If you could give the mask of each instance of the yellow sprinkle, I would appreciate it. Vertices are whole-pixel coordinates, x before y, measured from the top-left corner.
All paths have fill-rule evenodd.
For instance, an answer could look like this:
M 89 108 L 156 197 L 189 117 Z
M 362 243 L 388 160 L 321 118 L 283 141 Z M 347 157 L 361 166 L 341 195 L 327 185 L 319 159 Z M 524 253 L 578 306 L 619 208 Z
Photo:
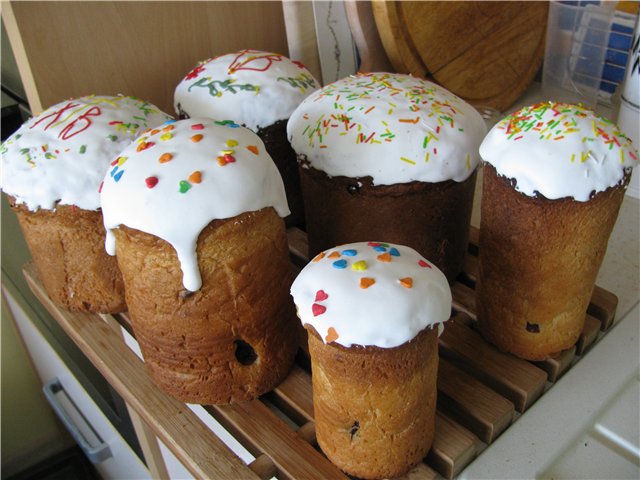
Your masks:
M 221 153 L 224 154 L 232 155 L 234 152 L 234 150 L 233 149 L 230 149 L 226 150 L 222 150 Z
M 238 142 L 236 140 L 230 139 L 226 141 L 226 145 L 229 147 L 234 147 L 238 145 Z
M 624 163 L 624 154 L 623 150 L 620 150 L 619 152 L 620 158 L 620 162 L 623 163 Z
M 361 261 L 356 262 L 351 266 L 352 270 L 357 271 L 363 271 L 367 269 L 367 265 L 365 261 L 361 260 Z
M 416 165 L 416 162 L 405 157 L 400 157 L 400 161 L 401 160 L 407 163 L 414 165 Z
M 174 136 L 170 133 L 168 132 L 166 133 L 165 133 L 159 137 L 161 139 L 159 140 L 165 141 L 169 140 Z
M 471 168 L 470 154 L 468 153 L 467 152 L 466 159 L 466 164 L 467 170 L 470 170 Z
M 425 155 L 425 163 L 428 163 L 429 161 L 430 154 L 427 152 Z
M 571 156 L 570 162 L 571 160 L 572 164 L 575 160 L 575 154 L 574 152 Z

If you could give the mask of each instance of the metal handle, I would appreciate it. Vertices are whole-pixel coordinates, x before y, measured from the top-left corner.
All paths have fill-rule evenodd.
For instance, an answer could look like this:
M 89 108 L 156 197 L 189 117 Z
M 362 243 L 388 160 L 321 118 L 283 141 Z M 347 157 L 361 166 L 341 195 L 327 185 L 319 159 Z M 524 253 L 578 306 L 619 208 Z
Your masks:
M 49 403 L 69 432 L 91 462 L 97 464 L 102 462 L 113 456 L 108 443 L 101 439 L 86 420 L 66 393 L 57 376 L 44 385 L 43 391 Z

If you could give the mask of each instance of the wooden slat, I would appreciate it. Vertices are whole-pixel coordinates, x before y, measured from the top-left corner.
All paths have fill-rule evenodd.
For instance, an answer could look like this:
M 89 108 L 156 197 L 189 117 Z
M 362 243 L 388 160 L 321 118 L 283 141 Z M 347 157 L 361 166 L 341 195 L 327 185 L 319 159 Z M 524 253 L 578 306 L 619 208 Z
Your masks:
M 265 404 L 258 400 L 224 406 L 209 406 L 205 407 L 214 417 L 250 450 L 260 451 L 269 456 L 278 469 L 278 477 L 294 479 L 311 478 L 338 479 L 348 478 L 334 467 L 326 457 L 316 450 L 304 439 L 284 424 Z
M 287 413 L 287 407 L 282 404 L 286 404 L 290 409 L 294 409 L 297 415 L 301 416 L 307 421 L 313 421 L 313 410 L 312 387 L 310 375 L 298 366 L 295 365 L 289 375 L 279 386 L 275 388 L 274 392 L 278 399 L 273 401 L 279 408 Z
M 263 454 L 259 456 L 247 466 L 262 480 L 267 480 L 277 475 L 277 469 L 275 465 L 271 459 L 266 455 Z
M 137 412 L 144 421 L 194 476 L 201 478 L 258 478 L 223 442 L 206 427 L 187 406 L 163 393 L 154 385 L 139 358 L 127 347 L 110 326 L 98 316 L 61 310 L 48 298 L 37 276 L 34 266 L 28 263 L 24 269 L 26 280 L 36 296 L 72 339 L 125 401 Z
M 576 355 L 582 355 L 593 345 L 599 334 L 602 325 L 601 321 L 587 313 L 585 321 L 585 325 L 576 345 Z
M 591 302 L 588 309 L 588 313 L 599 320 L 601 323 L 601 330 L 604 331 L 608 330 L 614 323 L 618 302 L 617 296 L 610 292 L 596 285 L 594 288 L 592 295 Z
M 291 227 L 287 229 L 287 235 L 290 253 L 295 264 L 301 268 L 308 262 L 308 242 L 306 233 L 296 227 Z
M 470 328 L 455 322 L 449 322 L 440 338 L 439 342 L 441 355 L 448 358 L 468 372 L 513 402 L 517 411 L 522 412 L 528 408 L 543 392 L 547 377 L 546 372 L 525 361 L 508 354 L 500 352 L 484 341 L 480 335 Z
M 489 444 L 510 425 L 514 417 L 515 409 L 513 404 L 493 390 L 486 386 L 445 359 L 441 358 L 439 363 L 438 380 L 438 409 L 443 410 L 462 425 L 464 425 L 484 442 Z
M 549 382 L 556 382 L 571 366 L 576 354 L 576 348 L 574 345 L 573 347 L 558 353 L 552 355 L 543 361 L 533 363 L 547 373 Z
M 399 477 L 396 477 L 395 480 L 434 480 L 439 478 L 439 474 L 434 470 L 428 466 L 424 463 L 420 463 L 412 469 L 407 473 Z
M 453 297 L 452 302 L 453 308 L 458 311 L 466 314 L 475 320 L 476 316 L 476 307 L 475 290 L 457 281 L 451 288 L 452 296 Z
M 477 437 L 444 414 L 437 412 L 436 417 L 436 427 L 434 441 L 432 447 L 427 456 L 427 464 L 436 470 L 443 476 L 449 479 L 456 475 L 467 465 L 473 460 L 478 453 L 482 445 L 480 441 Z

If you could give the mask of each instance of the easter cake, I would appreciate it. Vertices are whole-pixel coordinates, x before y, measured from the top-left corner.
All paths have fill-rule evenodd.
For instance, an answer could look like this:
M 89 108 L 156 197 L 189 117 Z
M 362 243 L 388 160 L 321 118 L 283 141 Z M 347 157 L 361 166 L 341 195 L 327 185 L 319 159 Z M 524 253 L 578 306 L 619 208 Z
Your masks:
M 308 331 L 309 347 L 311 359 L 316 436 L 319 446 L 331 461 L 348 474 L 361 478 L 390 478 L 405 473 L 425 457 L 433 441 L 435 416 L 438 357 L 438 326 L 449 319 L 451 311 L 451 292 L 445 276 L 438 268 L 411 248 L 383 242 L 358 242 L 329 249 L 320 253 L 302 270 L 290 288 L 299 318 Z
M 319 87 L 319 83 L 303 65 L 280 54 L 246 49 L 240 51 L 219 56 L 202 62 L 186 75 L 176 88 L 174 96 L 175 109 L 180 118 L 199 117 L 219 119 L 230 119 L 252 130 L 260 136 L 283 177 L 291 214 L 286 220 L 288 224 L 301 226 L 305 220 L 295 155 L 286 138 L 286 122 L 291 114 L 304 98 Z
M 59 306 L 76 311 L 113 313 L 126 310 L 122 279 L 115 260 L 104 252 L 105 232 L 102 219 L 98 189 L 110 162 L 144 129 L 161 124 L 169 117 L 147 102 L 132 97 L 120 96 L 86 96 L 65 101 L 55 105 L 27 121 L 2 144 L 2 188 L 17 216 L 41 280 L 49 297 Z
M 479 246 L 479 273 L 476 299 L 478 323 L 483 335 L 501 349 L 526 359 L 539 360 L 574 345 L 583 329 L 589 301 L 630 176 L 631 168 L 638 164 L 638 154 L 627 137 L 611 122 L 580 106 L 550 102 L 523 107 L 494 126 L 481 145 L 480 154 L 485 162 Z
M 367 73 L 348 77 L 328 85 L 307 97 L 292 115 L 288 123 L 288 137 L 298 156 L 307 220 L 310 256 L 337 244 L 380 238 L 412 247 L 435 263 L 445 274 L 451 284 L 460 271 L 467 246 L 469 225 L 479 156 L 477 149 L 486 131 L 483 119 L 475 109 L 457 96 L 430 82 L 408 75 L 384 73 Z
M 108 252 L 116 255 L 124 280 L 132 325 L 151 376 L 163 390 L 176 398 L 190 403 L 223 404 L 252 399 L 274 388 L 290 370 L 297 347 L 299 331 L 288 292 L 292 277 L 283 218 L 289 213 L 281 177 L 258 136 L 233 122 L 195 118 L 166 123 L 144 134 L 120 154 L 111 171 L 107 173 L 101 193 Z

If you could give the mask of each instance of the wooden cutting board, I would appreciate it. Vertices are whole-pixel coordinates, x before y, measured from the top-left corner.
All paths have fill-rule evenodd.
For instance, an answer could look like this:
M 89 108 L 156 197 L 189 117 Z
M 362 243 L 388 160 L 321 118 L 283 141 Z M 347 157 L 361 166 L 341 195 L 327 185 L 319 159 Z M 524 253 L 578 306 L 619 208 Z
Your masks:
M 533 80 L 541 65 L 543 59 L 548 7 L 548 2 L 494 1 L 462 1 L 458 2 L 440 1 L 373 1 L 372 8 L 378 31 L 388 57 L 396 71 L 430 78 L 476 106 L 488 106 L 504 111 L 516 101 Z

